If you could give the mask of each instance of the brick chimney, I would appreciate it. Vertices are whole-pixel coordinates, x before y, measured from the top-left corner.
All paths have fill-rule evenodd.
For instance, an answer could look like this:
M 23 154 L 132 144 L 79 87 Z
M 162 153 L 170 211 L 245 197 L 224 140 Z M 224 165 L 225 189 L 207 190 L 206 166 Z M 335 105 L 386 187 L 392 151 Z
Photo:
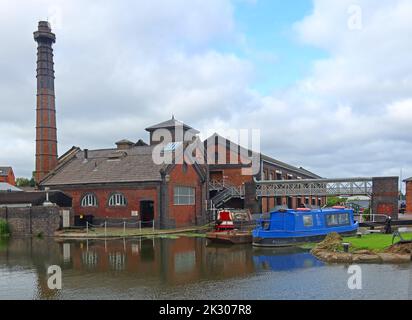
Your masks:
M 56 37 L 51 31 L 50 24 L 46 21 L 40 21 L 38 25 L 38 30 L 34 32 L 34 40 L 38 43 L 37 54 L 37 96 L 36 119 L 36 152 L 35 179 L 37 183 L 47 174 L 57 166 L 58 158 L 57 150 L 56 115 L 55 107 L 54 74 L 53 52 L 52 45 L 55 43 Z

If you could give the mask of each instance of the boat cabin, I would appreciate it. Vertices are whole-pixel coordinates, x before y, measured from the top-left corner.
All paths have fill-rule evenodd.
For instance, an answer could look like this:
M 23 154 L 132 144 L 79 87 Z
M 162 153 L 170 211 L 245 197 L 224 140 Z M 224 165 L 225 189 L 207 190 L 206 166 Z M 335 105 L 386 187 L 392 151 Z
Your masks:
M 228 210 L 220 210 L 217 215 L 217 219 L 215 229 L 217 231 L 227 231 L 234 230 L 235 228 L 233 216 L 232 212 Z
M 349 209 L 336 208 L 320 210 L 313 210 L 306 208 L 301 208 L 294 210 L 283 210 L 276 212 L 272 212 L 270 215 L 270 220 L 263 221 L 263 228 L 266 230 L 280 230 L 291 231 L 310 230 L 328 228 L 332 228 L 342 226 L 348 226 L 354 223 L 353 218 L 353 211 Z

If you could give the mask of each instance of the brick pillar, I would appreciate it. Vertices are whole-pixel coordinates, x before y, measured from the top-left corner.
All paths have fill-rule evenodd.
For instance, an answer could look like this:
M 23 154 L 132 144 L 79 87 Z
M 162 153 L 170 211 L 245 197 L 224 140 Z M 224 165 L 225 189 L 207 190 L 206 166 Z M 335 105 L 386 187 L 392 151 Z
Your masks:
M 55 102 L 54 79 L 54 71 L 53 52 L 52 45 L 56 40 L 55 36 L 51 31 L 49 23 L 45 21 L 39 21 L 38 29 L 34 34 L 34 40 L 38 43 L 37 54 L 37 96 L 36 119 L 36 146 L 35 179 L 38 184 L 45 175 L 46 175 L 57 166 L 57 139 Z
M 253 215 L 254 212 L 255 213 L 260 213 L 258 200 L 256 198 L 256 185 L 254 181 L 250 182 L 246 182 L 245 185 L 245 196 L 244 203 L 245 209 L 249 209 Z
M 406 213 L 412 214 L 412 181 L 407 181 L 406 184 Z
M 399 177 L 385 177 L 381 178 L 373 178 L 372 199 L 372 214 L 383 214 L 391 216 L 393 220 L 398 220 L 398 195 Z

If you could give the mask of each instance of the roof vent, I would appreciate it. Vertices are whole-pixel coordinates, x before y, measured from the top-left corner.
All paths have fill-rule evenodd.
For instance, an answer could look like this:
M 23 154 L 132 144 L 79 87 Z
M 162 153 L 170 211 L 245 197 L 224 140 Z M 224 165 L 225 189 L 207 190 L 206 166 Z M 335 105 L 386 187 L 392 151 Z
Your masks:
M 123 151 L 115 151 L 111 153 L 108 156 L 108 160 L 119 160 L 127 156 L 127 153 Z

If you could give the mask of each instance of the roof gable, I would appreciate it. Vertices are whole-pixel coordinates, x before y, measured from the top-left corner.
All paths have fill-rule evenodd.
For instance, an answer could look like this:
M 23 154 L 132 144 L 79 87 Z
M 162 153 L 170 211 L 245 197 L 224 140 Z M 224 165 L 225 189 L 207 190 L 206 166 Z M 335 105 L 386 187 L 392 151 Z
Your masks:
M 3 167 L 0 167 L 0 176 L 8 176 L 11 171 L 12 173 L 12 167 L 5 166 L 1 166 Z

